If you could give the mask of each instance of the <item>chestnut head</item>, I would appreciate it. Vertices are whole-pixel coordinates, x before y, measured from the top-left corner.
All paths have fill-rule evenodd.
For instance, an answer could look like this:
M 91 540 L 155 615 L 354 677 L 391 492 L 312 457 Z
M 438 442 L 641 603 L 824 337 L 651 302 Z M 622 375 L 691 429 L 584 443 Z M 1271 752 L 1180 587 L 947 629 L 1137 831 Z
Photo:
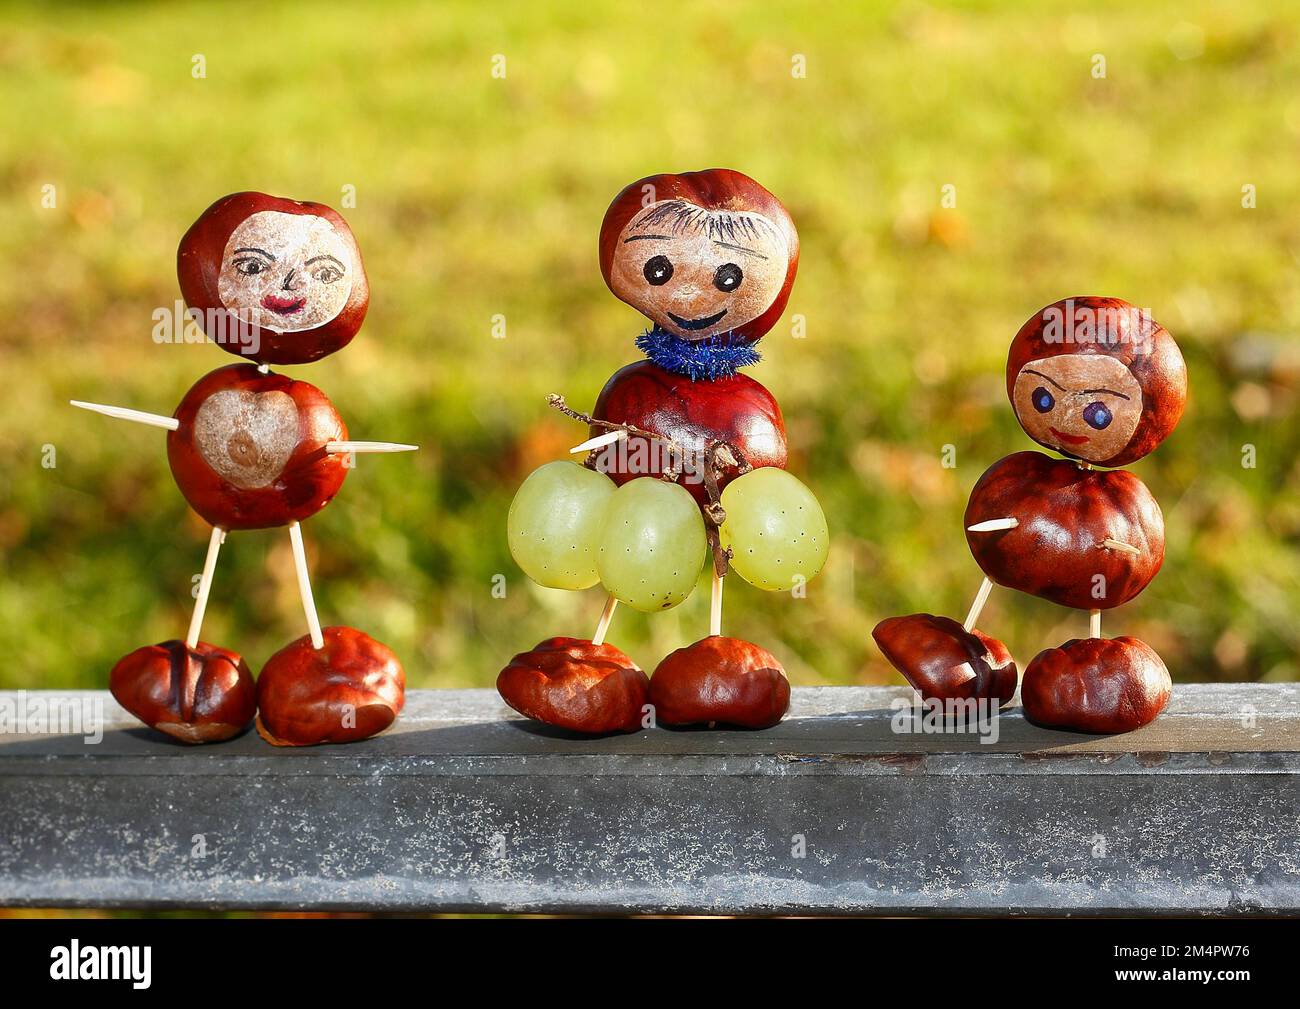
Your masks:
M 599 246 L 601 271 L 612 292 L 670 334 L 691 341 L 713 338 L 745 342 L 757 341 L 772 328 L 785 308 L 797 269 L 800 244 L 792 219 L 778 199 L 748 176 L 725 168 L 650 176 L 629 185 L 612 201 L 602 224 Z
M 1187 398 L 1187 371 L 1180 351 L 1172 336 L 1145 311 L 1117 298 L 1075 297 L 1048 306 L 1025 322 L 1011 344 L 1006 371 L 1007 392 L 1022 428 L 1035 442 L 1073 458 L 1107 467 L 1123 466 L 1151 452 L 1171 433 L 1181 417 Z
M 260 363 L 294 364 L 314 361 L 346 346 L 359 330 L 368 308 L 369 288 L 359 249 L 346 220 L 326 205 L 269 196 L 259 192 L 242 192 L 223 197 L 206 210 L 183 236 L 178 251 L 177 268 L 181 291 L 193 315 L 210 339 L 227 351 Z

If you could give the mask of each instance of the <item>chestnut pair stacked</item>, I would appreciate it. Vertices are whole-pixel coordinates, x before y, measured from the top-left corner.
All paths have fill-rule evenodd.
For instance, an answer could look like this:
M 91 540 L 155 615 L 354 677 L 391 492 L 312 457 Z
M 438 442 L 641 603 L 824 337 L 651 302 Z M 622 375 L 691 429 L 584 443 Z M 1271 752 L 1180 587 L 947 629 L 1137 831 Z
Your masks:
M 740 172 L 719 170 L 650 176 L 625 187 L 606 211 L 599 242 L 600 267 L 611 292 L 646 316 L 652 325 L 636 342 L 649 359 L 623 367 L 607 383 L 590 415 L 579 413 L 554 394 L 550 405 L 589 425 L 590 438 L 571 451 L 586 454 L 585 463 L 552 462 L 529 474 L 512 503 L 507 528 L 512 554 L 526 574 L 543 586 L 577 590 L 601 583 L 610 593 L 593 638 L 553 637 L 514 657 L 498 676 L 498 692 L 511 707 L 529 717 L 576 732 L 600 734 L 665 724 L 764 728 L 778 723 L 789 706 L 790 686 L 778 659 L 758 645 L 721 634 L 722 583 L 730 570 L 765 591 L 800 590 L 825 563 L 829 537 L 824 515 L 813 493 L 787 471 L 786 425 L 769 390 L 736 370 L 760 360 L 754 344 L 773 327 L 786 306 L 797 270 L 800 243 L 789 213 L 771 193 Z M 605 638 L 618 602 L 652 613 L 677 605 L 693 592 L 706 560 L 713 571 L 709 635 L 666 656 L 651 676 Z
M 1006 645 L 975 628 L 993 583 L 1090 612 L 1089 635 L 1040 652 L 1025 669 L 1019 691 L 1026 716 L 1040 725 L 1096 733 L 1132 731 L 1156 718 L 1168 703 L 1172 687 L 1169 672 L 1155 650 L 1135 637 L 1102 638 L 1101 614 L 1136 597 L 1157 574 L 1164 557 L 1164 523 L 1159 505 L 1142 482 L 1126 470 L 1093 468 L 1124 466 L 1150 453 L 1171 433 L 1181 418 L 1187 400 L 1187 373 L 1181 353 L 1171 335 L 1145 311 L 1116 298 L 1076 297 L 1051 304 L 1025 322 L 1012 342 L 1006 367 L 1006 389 L 1021 428 L 1035 441 L 1065 457 L 1058 460 L 1038 452 L 1019 452 L 998 461 L 981 477 L 971 493 L 964 520 L 969 547 L 985 577 L 964 622 L 924 613 L 883 620 L 872 633 L 882 652 L 924 697 L 938 701 L 978 699 L 1004 705 L 1017 690 L 1017 668 Z
M 345 219 L 327 206 L 244 192 L 225 197 L 208 208 L 183 237 L 178 252 L 178 277 L 191 317 L 216 344 L 247 362 L 215 370 L 193 385 L 171 417 L 76 401 L 73 405 L 166 429 L 169 466 L 183 496 L 212 529 L 187 638 L 138 648 L 118 661 L 110 675 L 110 689 L 119 703 L 142 721 L 186 743 L 225 740 L 243 731 L 254 718 L 262 736 L 276 745 L 306 745 L 363 739 L 389 727 L 403 707 L 405 678 L 401 664 L 387 647 L 353 627 L 320 627 L 312 595 L 300 523 L 330 503 L 360 453 L 412 450 L 413 445 L 349 441 L 345 425 L 329 399 L 315 386 L 271 372 L 270 365 L 313 362 L 348 345 L 363 323 L 369 303 L 369 287 L 357 244 Z M 308 632 L 268 659 L 256 682 L 240 654 L 199 640 L 219 551 L 228 531 L 288 526 Z

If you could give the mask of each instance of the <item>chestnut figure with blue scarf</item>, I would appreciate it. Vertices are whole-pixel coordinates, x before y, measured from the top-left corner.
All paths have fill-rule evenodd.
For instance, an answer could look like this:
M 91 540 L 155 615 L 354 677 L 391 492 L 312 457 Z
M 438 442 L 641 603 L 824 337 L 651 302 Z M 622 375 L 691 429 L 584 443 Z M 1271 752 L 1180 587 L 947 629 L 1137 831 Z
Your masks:
M 800 258 L 798 235 L 788 212 L 770 192 L 740 172 L 718 169 L 648 177 L 625 187 L 607 210 L 598 243 L 601 272 L 612 293 L 647 317 L 652 327 L 635 341 L 647 359 L 622 368 L 608 381 L 590 416 L 570 409 L 558 395 L 550 404 L 590 426 L 591 437 L 573 450 L 587 453 L 584 466 L 551 462 L 528 477 L 512 505 L 508 529 L 512 553 L 528 575 L 545 586 L 582 589 L 600 581 L 610 594 L 593 639 L 552 638 L 515 657 L 498 678 L 499 692 L 515 710 L 544 722 L 583 732 L 633 731 L 651 724 L 767 727 L 779 721 L 788 706 L 789 684 L 777 658 L 755 644 L 721 635 L 722 581 L 730 569 L 762 589 L 800 590 L 825 562 L 829 537 L 824 516 L 812 492 L 786 471 L 786 432 L 780 408 L 764 386 L 737 370 L 760 362 L 755 345 L 775 324 L 786 307 Z M 712 560 L 710 635 L 667 656 L 649 679 L 629 657 L 604 641 L 618 601 L 651 612 L 677 605 L 693 591 L 706 556 Z

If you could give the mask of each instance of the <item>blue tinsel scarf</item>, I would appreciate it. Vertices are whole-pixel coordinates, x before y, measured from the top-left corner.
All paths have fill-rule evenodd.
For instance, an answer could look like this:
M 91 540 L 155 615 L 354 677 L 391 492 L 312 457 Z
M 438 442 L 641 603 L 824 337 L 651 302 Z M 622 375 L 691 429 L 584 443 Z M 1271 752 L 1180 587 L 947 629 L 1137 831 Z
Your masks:
M 734 375 L 738 369 L 756 364 L 762 359 L 752 343 L 724 343 L 725 337 L 715 336 L 696 341 L 685 340 L 656 326 L 637 338 L 636 345 L 653 363 L 667 370 L 688 376 L 692 380 L 713 380 Z

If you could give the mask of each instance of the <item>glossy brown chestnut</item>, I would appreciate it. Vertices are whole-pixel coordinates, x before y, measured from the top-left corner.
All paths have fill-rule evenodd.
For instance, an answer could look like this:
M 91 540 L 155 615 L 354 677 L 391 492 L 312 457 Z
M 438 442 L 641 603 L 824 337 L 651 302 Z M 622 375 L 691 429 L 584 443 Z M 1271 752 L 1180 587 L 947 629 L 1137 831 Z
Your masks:
M 1017 685 L 1017 668 L 1006 646 L 1000 641 L 985 635 L 977 629 L 967 632 L 961 624 L 950 618 L 923 613 L 884 619 L 873 629 L 873 637 L 885 656 L 923 697 L 929 699 L 989 699 L 1002 706 L 1013 696 Z
M 1093 733 L 1120 733 L 1134 730 L 1154 720 L 1167 705 L 1173 687 L 1165 664 L 1151 646 L 1134 637 L 1072 639 L 1058 648 L 1045 649 L 1026 668 L 1020 693 L 1026 716 L 1039 725 Z
M 727 168 L 650 176 L 628 185 L 617 195 L 606 212 L 600 232 L 599 257 L 603 277 L 614 294 L 674 334 L 689 340 L 708 338 L 728 343 L 756 341 L 773 328 L 786 306 L 799 264 L 799 240 L 793 221 L 781 201 L 752 178 Z M 617 267 L 620 250 L 660 249 L 661 243 L 650 239 L 665 239 L 663 258 L 677 259 L 701 228 L 715 256 L 693 265 L 706 271 L 691 273 L 679 258 L 677 278 L 641 278 L 639 269 L 632 271 L 633 286 L 625 286 Z M 715 287 L 712 271 L 722 260 L 733 260 L 736 276 L 747 274 L 732 297 L 722 282 Z M 625 233 L 634 220 L 657 218 L 652 225 L 635 236 Z M 722 308 L 710 319 L 696 318 Z M 673 318 L 679 312 L 691 319 Z
M 1006 368 L 1007 391 L 1025 432 L 1044 446 L 1108 467 L 1123 466 L 1151 452 L 1172 432 L 1183 414 L 1187 397 L 1187 373 L 1183 357 L 1173 337 L 1147 314 L 1121 299 L 1083 296 L 1061 300 L 1040 310 L 1021 327 L 1011 345 Z M 1092 426 L 1079 422 L 1086 404 L 1105 408 Z M 1116 424 L 1127 422 L 1128 438 L 1108 438 L 1113 413 Z M 1035 406 L 1027 392 L 1040 386 L 1048 395 Z M 1025 382 L 1021 372 L 1028 368 L 1045 373 Z M 1070 358 L 1070 364 L 1058 369 L 1059 358 Z M 1056 424 L 1073 430 L 1057 430 L 1048 422 L 1057 418 Z M 1018 379 L 1025 396 L 1017 397 Z
M 192 387 L 174 412 L 180 426 L 167 435 L 168 460 L 177 485 L 194 510 L 211 524 L 228 530 L 272 527 L 307 518 L 329 503 L 347 476 L 347 455 L 326 453 L 326 442 L 347 439 L 346 425 L 328 399 L 316 386 L 275 373 L 262 373 L 252 364 L 236 364 L 210 372 Z
M 237 653 L 202 642 L 190 649 L 183 641 L 173 640 L 137 649 L 117 661 L 110 674 L 110 691 L 120 705 L 146 724 L 180 741 L 195 744 L 229 739 L 244 730 L 253 719 L 256 705 L 256 690 L 249 667 Z
M 988 469 L 972 490 L 964 518 L 965 527 L 996 518 L 1018 518 L 1016 529 L 966 533 L 970 550 L 984 573 L 994 582 L 1077 609 L 1107 609 L 1121 605 L 1139 594 L 1159 571 L 1164 555 L 1164 525 L 1160 507 L 1143 483 L 1129 472 L 1092 470 L 1036 452 L 1020 452 L 1004 458 Z M 1137 548 L 1137 554 L 1103 544 L 1108 539 Z
M 182 237 L 177 256 L 177 271 L 181 290 L 191 312 L 210 339 L 229 352 L 260 363 L 283 364 L 308 363 L 341 349 L 351 341 L 364 321 L 369 301 L 368 282 L 357 243 L 345 219 L 326 205 L 271 196 L 257 192 L 241 192 L 222 197 L 206 210 Z
M 641 726 L 649 688 L 648 676 L 624 653 L 612 645 L 567 637 L 556 637 L 542 641 L 531 650 L 514 656 L 498 676 L 497 689 L 505 703 L 528 718 L 573 731 L 590 734 L 637 731 Z
M 598 399 L 592 416 L 597 419 L 634 426 L 671 439 L 687 453 L 687 460 L 673 460 L 661 444 L 652 445 L 645 439 L 634 436 L 599 451 L 595 466 L 620 485 L 639 476 L 660 476 L 666 463 L 686 463 L 679 480 L 701 505 L 708 504 L 708 493 L 702 478 L 707 445 L 724 440 L 738 449 L 753 468 L 768 467 L 784 468 L 788 459 L 785 426 L 779 406 L 767 388 L 742 373 L 710 381 L 696 381 L 643 360 L 620 369 L 607 382 Z M 719 477 L 719 491 L 741 472 L 735 467 L 724 467 Z M 592 427 L 592 434 L 604 433 L 604 429 Z
M 355 628 L 336 626 L 323 629 L 324 646 L 315 650 L 308 635 L 298 639 L 274 655 L 266 664 L 257 681 L 257 728 L 262 737 L 275 745 L 298 746 L 325 743 L 344 743 L 368 738 L 390 727 L 404 706 L 405 675 L 401 664 L 390 649 Z
M 788 710 L 791 687 L 782 666 L 773 655 L 758 646 L 740 639 L 714 635 L 674 651 L 661 661 L 650 680 L 650 701 L 654 705 L 657 721 L 672 726 L 715 724 L 754 729 L 766 728 L 777 724 Z

